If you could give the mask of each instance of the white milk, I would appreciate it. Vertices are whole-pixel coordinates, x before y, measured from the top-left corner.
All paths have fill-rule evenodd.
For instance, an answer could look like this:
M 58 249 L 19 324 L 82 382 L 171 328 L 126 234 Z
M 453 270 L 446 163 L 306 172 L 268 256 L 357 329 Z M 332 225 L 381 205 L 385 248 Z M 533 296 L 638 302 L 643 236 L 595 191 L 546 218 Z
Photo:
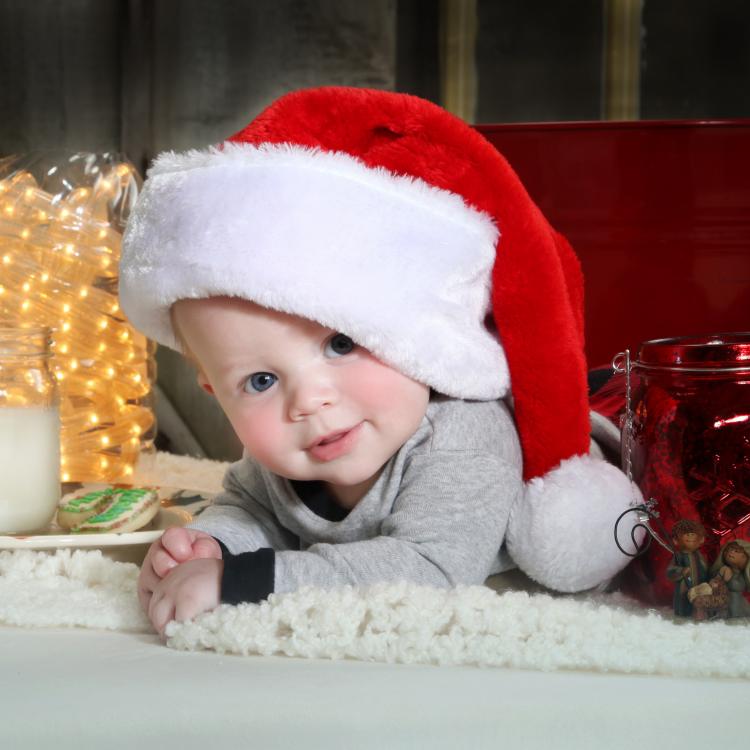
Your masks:
M 21 407 L 0 408 L 0 533 L 24 533 L 36 531 L 47 525 L 53 519 L 60 496 L 60 451 L 59 447 L 60 433 L 59 411 L 55 408 Z

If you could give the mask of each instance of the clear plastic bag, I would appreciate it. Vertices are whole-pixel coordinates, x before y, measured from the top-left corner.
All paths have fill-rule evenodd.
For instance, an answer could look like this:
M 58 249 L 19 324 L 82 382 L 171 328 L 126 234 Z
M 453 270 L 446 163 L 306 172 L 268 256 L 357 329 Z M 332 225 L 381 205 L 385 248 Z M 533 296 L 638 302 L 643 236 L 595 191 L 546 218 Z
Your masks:
M 54 341 L 51 368 L 59 385 L 61 413 L 61 478 L 64 482 L 128 480 L 140 453 L 152 450 L 156 427 L 151 399 L 155 375 L 154 344 L 132 328 L 119 309 L 117 282 L 121 235 L 142 183 L 133 166 L 116 154 L 68 153 L 46 151 L 8 157 L 0 160 L 0 317 L 6 325 L 43 325 L 52 328 Z

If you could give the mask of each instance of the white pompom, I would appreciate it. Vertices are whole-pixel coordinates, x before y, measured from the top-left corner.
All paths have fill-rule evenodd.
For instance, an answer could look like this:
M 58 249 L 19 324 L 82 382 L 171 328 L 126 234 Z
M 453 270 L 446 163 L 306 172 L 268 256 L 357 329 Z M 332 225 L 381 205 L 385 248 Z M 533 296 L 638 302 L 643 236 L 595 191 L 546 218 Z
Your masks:
M 506 537 L 507 548 L 515 563 L 530 577 L 549 588 L 565 592 L 574 592 L 593 588 L 607 582 L 629 562 L 629 558 L 618 549 L 614 536 L 615 524 L 619 516 L 629 508 L 642 502 L 639 489 L 615 466 L 589 456 L 573 456 L 542 477 L 531 480 L 512 510 Z M 635 512 L 623 517 L 618 528 L 618 538 L 625 549 L 632 547 L 631 532 L 636 522 Z

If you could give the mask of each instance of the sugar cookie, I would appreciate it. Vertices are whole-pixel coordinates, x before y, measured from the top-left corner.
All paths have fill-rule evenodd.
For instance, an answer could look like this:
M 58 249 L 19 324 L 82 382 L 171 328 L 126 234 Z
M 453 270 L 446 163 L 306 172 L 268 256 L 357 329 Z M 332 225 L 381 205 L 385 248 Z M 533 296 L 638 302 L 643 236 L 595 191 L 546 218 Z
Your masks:
M 154 518 L 160 507 L 158 493 L 152 489 L 142 488 L 130 488 L 126 489 L 116 489 L 110 503 L 104 509 L 73 528 L 73 532 L 125 533 L 134 531 L 146 525 Z

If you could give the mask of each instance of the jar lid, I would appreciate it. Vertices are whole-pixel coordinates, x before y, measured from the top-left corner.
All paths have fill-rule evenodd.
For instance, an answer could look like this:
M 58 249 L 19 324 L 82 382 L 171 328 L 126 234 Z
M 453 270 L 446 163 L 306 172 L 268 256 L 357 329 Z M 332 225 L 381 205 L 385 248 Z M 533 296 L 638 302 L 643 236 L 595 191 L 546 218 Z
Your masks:
M 636 366 L 646 367 L 707 370 L 714 368 L 750 369 L 750 332 L 731 332 L 706 335 L 659 339 L 647 341 L 640 345 Z

